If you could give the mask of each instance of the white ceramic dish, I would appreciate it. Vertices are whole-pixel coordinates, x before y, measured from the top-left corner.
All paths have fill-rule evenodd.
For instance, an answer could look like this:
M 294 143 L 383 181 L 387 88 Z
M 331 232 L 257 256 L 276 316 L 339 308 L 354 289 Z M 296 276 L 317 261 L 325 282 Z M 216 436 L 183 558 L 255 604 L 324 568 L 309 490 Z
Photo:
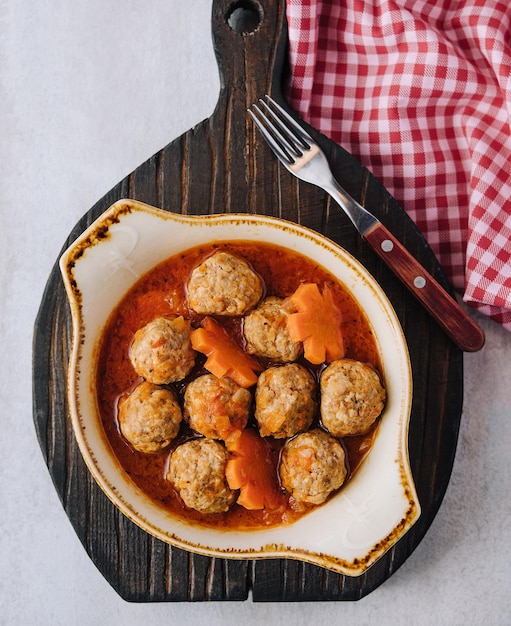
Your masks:
M 68 388 L 70 412 L 75 435 L 86 464 L 103 491 L 126 516 L 149 533 L 170 544 L 203 554 L 228 558 L 269 558 L 282 557 L 300 559 L 352 576 L 360 575 L 396 543 L 418 518 L 421 511 L 409 465 L 407 443 L 412 394 L 412 378 L 406 342 L 393 308 L 377 283 L 355 259 L 336 244 L 314 232 L 295 224 L 264 216 L 244 215 L 184 216 L 165 212 L 132 200 L 122 200 L 112 206 L 74 242 L 61 258 L 60 265 L 71 307 L 73 324 L 73 344 L 70 362 Z M 339 278 L 352 293 L 366 312 L 378 342 L 385 378 L 388 400 L 372 450 L 352 480 L 327 503 L 292 524 L 263 530 L 240 531 L 218 530 L 190 524 L 173 516 L 149 499 L 132 483 L 113 455 L 100 423 L 94 387 L 98 340 L 111 313 L 124 295 L 138 279 L 162 261 L 180 251 L 215 240 L 257 240 L 281 245 L 313 258 Z

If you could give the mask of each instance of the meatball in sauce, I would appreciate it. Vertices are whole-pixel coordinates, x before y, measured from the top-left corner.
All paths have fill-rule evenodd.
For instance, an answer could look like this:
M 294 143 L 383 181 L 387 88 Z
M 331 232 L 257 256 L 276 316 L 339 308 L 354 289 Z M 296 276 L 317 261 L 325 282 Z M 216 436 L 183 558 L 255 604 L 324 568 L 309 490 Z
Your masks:
M 167 384 L 181 380 L 190 372 L 195 363 L 195 354 L 190 341 L 191 324 L 181 316 L 158 317 L 137 331 L 129 351 L 129 356 L 135 370 L 139 375 L 148 381 L 157 384 Z
M 176 395 L 173 390 L 145 381 L 138 385 L 130 395 L 121 399 L 119 403 L 118 416 L 120 431 L 129 443 L 137 450 L 144 453 L 154 453 L 166 448 L 178 434 L 182 418 L 182 412 Z
M 240 433 L 247 426 L 252 399 L 251 393 L 227 377 L 219 378 L 211 374 L 206 374 L 197 378 L 188 384 L 184 393 L 184 419 L 193 430 L 208 438 L 226 440 Z
M 243 330 L 247 345 L 247 352 L 279 362 L 289 362 L 296 361 L 302 351 L 302 344 L 292 340 L 287 327 L 287 317 L 289 313 L 284 299 L 272 296 L 265 299 L 252 311 L 245 316 Z
M 289 440 L 283 448 L 280 466 L 280 474 L 282 485 L 298 503 L 305 503 L 317 505 L 323 503 L 333 491 L 337 490 L 343 483 L 347 474 L 344 449 L 338 440 L 332 436 L 319 429 L 314 429 Z
M 323 426 L 334 436 L 341 437 L 364 434 L 370 429 L 383 410 L 386 394 L 378 374 L 373 367 L 363 363 L 347 359 L 342 359 L 329 364 L 321 376 L 321 417 Z
M 192 272 L 187 287 L 189 307 L 197 313 L 208 315 L 227 315 L 238 316 L 243 314 L 258 303 L 263 294 L 263 285 L 261 279 L 253 270 L 245 260 L 227 252 L 220 251 L 207 258 L 197 267 Z
M 291 437 L 309 428 L 313 421 L 316 410 L 316 384 L 313 376 L 304 366 L 294 363 L 285 365 L 271 367 L 262 372 L 258 380 L 255 395 L 255 415 L 261 436 L 272 436 L 276 438 L 284 438 Z
M 218 442 L 207 438 L 193 440 L 176 447 L 171 456 L 167 478 L 175 487 L 186 506 L 203 513 L 219 513 L 227 511 L 235 500 L 235 492 L 230 489 L 225 478 L 225 470 L 228 454 L 224 446 Z

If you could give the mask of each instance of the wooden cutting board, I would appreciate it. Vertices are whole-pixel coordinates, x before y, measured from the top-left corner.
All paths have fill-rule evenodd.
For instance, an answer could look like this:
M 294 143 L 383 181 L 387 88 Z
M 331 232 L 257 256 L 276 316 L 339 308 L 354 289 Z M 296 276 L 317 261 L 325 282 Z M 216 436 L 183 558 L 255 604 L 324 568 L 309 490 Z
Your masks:
M 358 237 L 351 224 L 321 190 L 299 182 L 280 167 L 246 115 L 246 108 L 266 92 L 282 102 L 281 88 L 286 77 L 287 31 L 284 0 L 213 0 L 212 31 L 221 77 L 219 101 L 211 117 L 177 138 L 127 176 L 84 215 L 64 242 L 64 249 L 109 206 L 120 198 L 133 198 L 173 212 L 188 214 L 246 212 L 277 216 L 303 224 L 331 238 L 359 259 L 374 275 L 388 295 L 403 326 L 411 354 L 414 388 L 409 437 L 410 460 L 422 509 L 420 521 L 385 555 L 361 577 L 347 577 L 303 562 L 281 559 L 255 561 L 218 559 L 196 555 L 171 547 L 147 534 L 124 517 L 103 494 L 87 470 L 71 431 L 66 394 L 66 380 L 72 333 L 70 312 L 57 263 L 51 271 L 35 325 L 33 352 L 33 399 L 35 428 L 48 469 L 70 521 L 89 556 L 112 587 L 127 601 L 170 601 L 245 600 L 250 590 L 254 601 L 358 600 L 379 586 L 399 568 L 421 541 L 439 508 L 451 474 L 461 416 L 463 393 L 463 356 L 400 283 Z M 312 132 L 329 157 L 337 179 L 354 197 L 374 212 L 443 285 L 450 289 L 433 253 L 404 211 L 370 173 L 340 147 Z

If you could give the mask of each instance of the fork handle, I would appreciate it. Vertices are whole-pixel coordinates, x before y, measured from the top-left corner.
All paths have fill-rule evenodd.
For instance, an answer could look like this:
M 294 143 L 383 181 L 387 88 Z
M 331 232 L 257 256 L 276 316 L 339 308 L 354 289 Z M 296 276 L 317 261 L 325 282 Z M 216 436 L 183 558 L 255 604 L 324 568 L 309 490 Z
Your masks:
M 467 352 L 473 352 L 483 348 L 485 337 L 482 330 L 463 309 L 421 265 L 408 251 L 388 230 L 380 221 L 368 228 L 363 234 L 365 240 L 379 256 L 400 279 L 423 305 L 458 347 Z

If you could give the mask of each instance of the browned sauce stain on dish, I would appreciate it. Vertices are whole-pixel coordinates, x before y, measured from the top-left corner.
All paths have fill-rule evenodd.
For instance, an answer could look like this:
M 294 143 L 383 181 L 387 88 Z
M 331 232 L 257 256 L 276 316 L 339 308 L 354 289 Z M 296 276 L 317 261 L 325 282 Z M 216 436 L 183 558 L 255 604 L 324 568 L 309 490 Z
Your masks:
M 75 242 L 72 254 L 67 261 L 65 266 L 65 270 L 74 299 L 78 305 L 81 305 L 82 299 L 82 295 L 74 276 L 74 270 L 77 260 L 83 256 L 87 249 L 92 247 L 105 240 L 110 236 L 109 230 L 111 225 L 119 223 L 122 215 L 131 213 L 133 209 L 129 202 L 124 203 L 118 203 L 113 211 L 99 224 L 93 224 L 90 228 L 87 235 L 81 238 L 78 243 Z
M 227 513 L 203 514 L 185 507 L 169 482 L 165 478 L 169 455 L 176 446 L 197 435 L 183 422 L 180 433 L 170 447 L 158 454 L 150 455 L 137 452 L 124 440 L 118 429 L 116 410 L 118 399 L 132 390 L 141 380 L 134 370 L 129 359 L 128 352 L 134 333 L 157 316 L 182 314 L 191 319 L 192 325 L 197 326 L 203 318 L 186 307 L 186 284 L 192 269 L 215 250 L 224 249 L 245 259 L 261 277 L 265 286 L 265 296 L 272 295 L 283 297 L 291 295 L 301 282 L 315 282 L 321 287 L 327 283 L 332 287 L 335 301 L 342 313 L 346 357 L 372 364 L 381 373 L 381 367 L 377 344 L 366 316 L 348 290 L 332 275 L 314 261 L 300 254 L 276 245 L 244 241 L 218 242 L 200 246 L 178 254 L 163 262 L 140 279 L 128 293 L 111 316 L 102 339 L 98 360 L 96 380 L 98 403 L 105 433 L 116 456 L 126 472 L 142 491 L 169 511 L 191 522 L 219 528 L 249 528 L 273 526 L 292 522 L 310 510 L 293 506 L 287 495 L 281 492 L 277 508 L 270 510 L 248 511 L 235 503 Z M 343 442 L 346 452 L 350 479 L 370 450 L 377 428 L 377 424 L 367 435 L 344 438 Z M 181 398 L 186 384 L 195 377 L 205 372 L 203 366 L 205 359 L 199 354 L 195 367 L 185 380 L 172 385 Z M 274 463 L 276 480 L 279 455 L 284 442 L 270 437 L 266 441 Z M 232 335 L 242 342 L 241 318 L 229 318 L 221 320 Z M 322 368 L 301 360 L 318 380 Z M 317 416 L 313 428 L 320 422 Z

